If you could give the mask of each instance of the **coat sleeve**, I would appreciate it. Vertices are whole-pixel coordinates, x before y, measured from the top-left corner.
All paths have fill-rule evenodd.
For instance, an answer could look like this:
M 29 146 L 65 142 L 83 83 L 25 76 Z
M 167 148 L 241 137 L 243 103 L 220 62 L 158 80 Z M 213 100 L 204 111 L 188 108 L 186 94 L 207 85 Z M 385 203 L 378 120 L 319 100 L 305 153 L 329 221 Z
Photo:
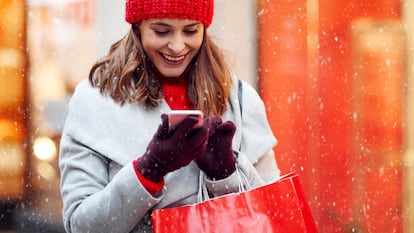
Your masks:
M 118 232 L 129 232 L 143 217 L 150 208 L 159 201 L 152 197 L 138 181 L 135 174 L 131 163 L 123 167 L 109 183 L 108 164 L 104 158 L 66 135 L 63 135 L 61 141 L 61 157 L 60 161 L 61 173 L 61 189 L 63 201 L 63 217 L 65 228 L 67 232 L 113 232 L 114 228 Z
M 85 96 L 75 92 L 69 105 L 69 110 L 68 115 L 62 135 L 60 144 L 59 163 L 61 174 L 61 191 L 63 202 L 63 219 L 65 228 L 67 232 L 130 232 L 143 218 L 152 207 L 161 200 L 150 195 L 138 180 L 133 168 L 132 161 L 128 162 L 111 178 L 108 157 L 101 152 L 90 146 L 88 140 L 97 141 L 106 140 L 104 135 L 87 138 L 81 135 L 86 134 L 90 135 L 90 128 L 86 127 L 92 123 L 87 117 L 93 114 L 85 106 L 86 101 Z

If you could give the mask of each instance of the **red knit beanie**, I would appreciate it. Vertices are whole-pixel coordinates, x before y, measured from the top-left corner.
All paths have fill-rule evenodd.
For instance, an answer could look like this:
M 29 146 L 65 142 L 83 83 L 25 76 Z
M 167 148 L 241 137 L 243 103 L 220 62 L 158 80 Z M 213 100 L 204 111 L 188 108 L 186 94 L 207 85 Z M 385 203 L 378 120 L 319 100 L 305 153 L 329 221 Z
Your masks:
M 207 28 L 211 25 L 214 9 L 214 0 L 126 0 L 126 13 L 125 18 L 128 23 L 137 23 L 143 20 L 153 18 L 176 18 L 196 20 L 202 22 Z

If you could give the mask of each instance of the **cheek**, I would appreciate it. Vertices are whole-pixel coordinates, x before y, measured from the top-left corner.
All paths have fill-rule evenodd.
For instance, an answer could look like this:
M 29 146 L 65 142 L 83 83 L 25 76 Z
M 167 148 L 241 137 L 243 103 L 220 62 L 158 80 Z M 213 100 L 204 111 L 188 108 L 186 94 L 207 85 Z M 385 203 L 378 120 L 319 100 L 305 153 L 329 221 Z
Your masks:
M 194 44 L 196 44 L 199 49 L 202 45 L 203 43 L 203 35 L 199 35 L 198 37 L 194 38 Z
M 163 46 L 164 42 L 158 38 L 153 36 L 142 36 L 141 41 L 142 45 L 144 50 L 147 54 L 155 51 L 159 49 Z
M 151 52 L 155 49 L 156 46 L 153 41 L 149 40 L 147 40 L 143 39 L 142 41 L 142 45 L 144 50 L 147 54 Z
M 199 51 L 203 43 L 201 42 L 203 42 L 203 38 L 202 37 L 200 38 L 196 38 L 192 40 L 188 43 L 194 50 Z

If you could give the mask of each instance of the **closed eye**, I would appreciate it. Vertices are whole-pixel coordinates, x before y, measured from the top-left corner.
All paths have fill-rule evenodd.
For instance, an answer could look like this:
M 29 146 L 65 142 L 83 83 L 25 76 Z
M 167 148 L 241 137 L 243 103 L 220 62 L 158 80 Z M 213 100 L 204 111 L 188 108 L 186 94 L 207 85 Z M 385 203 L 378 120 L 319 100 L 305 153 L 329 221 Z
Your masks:
M 169 30 L 154 30 L 155 34 L 160 35 L 158 36 L 163 36 L 168 34 L 169 32 Z
M 192 35 L 198 33 L 198 30 L 196 29 L 192 30 L 185 30 L 184 33 L 190 35 Z

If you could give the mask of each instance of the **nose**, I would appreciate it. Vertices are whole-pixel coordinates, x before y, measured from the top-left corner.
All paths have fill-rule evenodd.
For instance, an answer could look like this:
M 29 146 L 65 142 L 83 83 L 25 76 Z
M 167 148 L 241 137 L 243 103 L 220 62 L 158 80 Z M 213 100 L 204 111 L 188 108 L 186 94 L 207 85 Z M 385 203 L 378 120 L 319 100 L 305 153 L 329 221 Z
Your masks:
M 177 54 L 178 54 L 182 51 L 183 51 L 186 45 L 185 46 L 185 41 L 183 39 L 181 35 L 174 35 L 169 42 L 167 46 L 170 50 Z

